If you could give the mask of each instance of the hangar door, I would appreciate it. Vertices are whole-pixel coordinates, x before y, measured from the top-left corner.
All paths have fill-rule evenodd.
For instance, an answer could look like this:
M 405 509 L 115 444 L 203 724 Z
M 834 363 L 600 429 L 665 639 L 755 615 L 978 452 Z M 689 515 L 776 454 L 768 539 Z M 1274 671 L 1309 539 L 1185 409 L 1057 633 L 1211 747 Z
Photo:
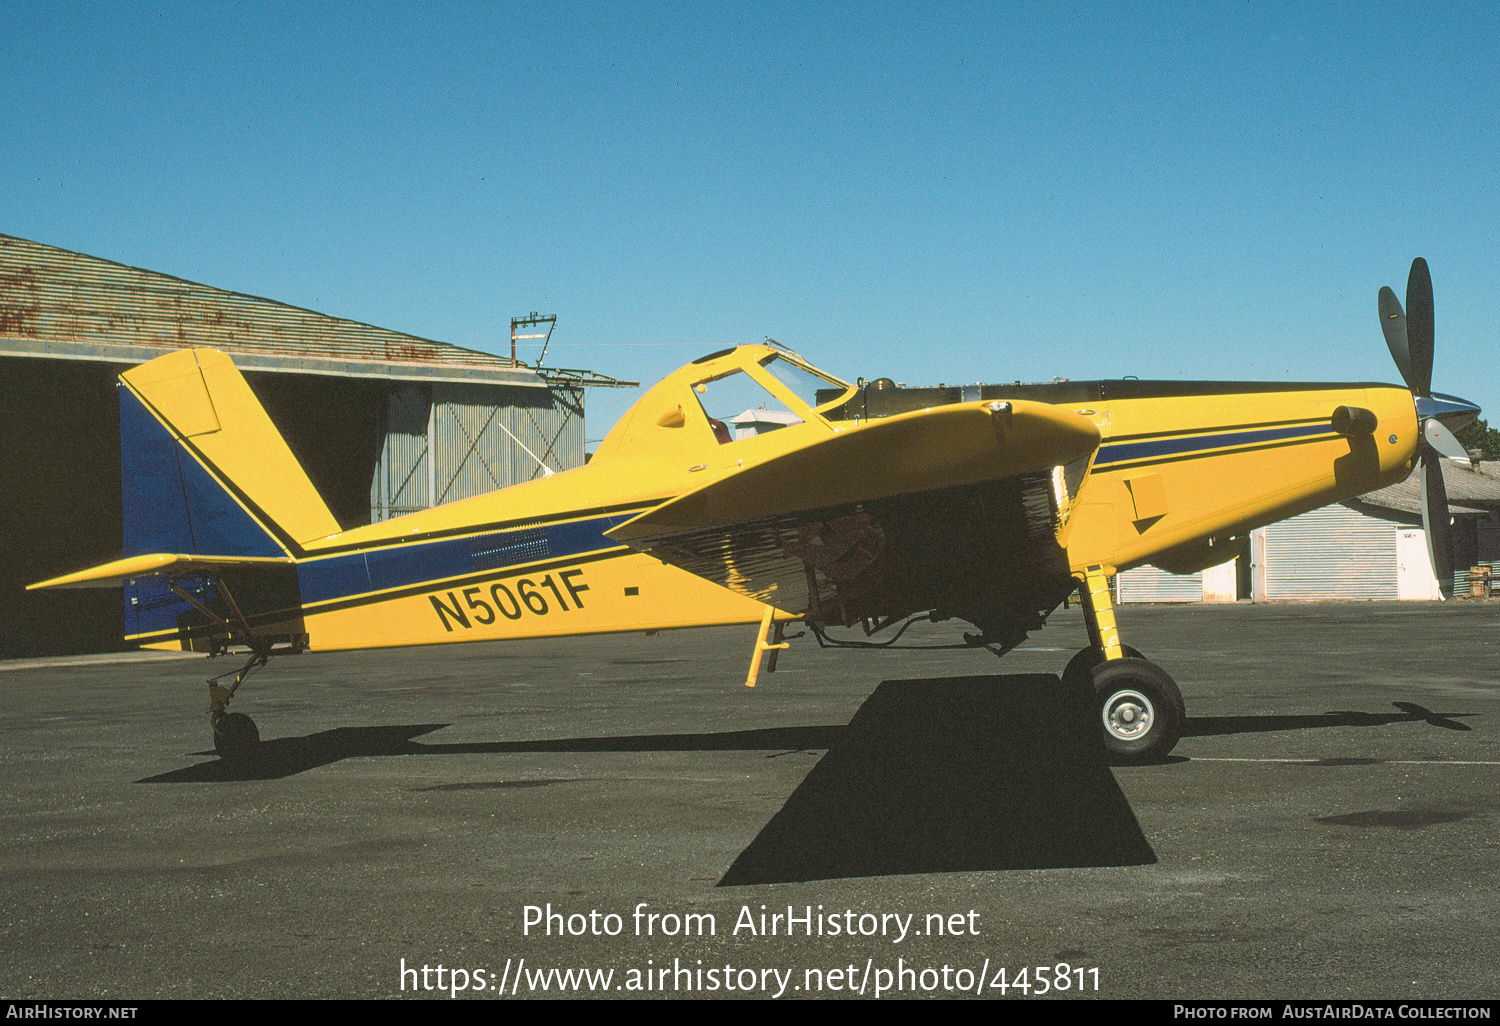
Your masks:
M 1233 603 L 1239 598 L 1239 556 L 1222 564 L 1188 575 L 1175 575 L 1151 565 L 1138 567 L 1122 572 L 1118 576 L 1118 598 L 1120 602 L 1192 602 Z
M 1179 602 L 1200 602 L 1204 599 L 1203 578 L 1202 572 L 1185 575 L 1175 575 L 1153 566 L 1147 565 L 1123 571 L 1117 575 L 1118 585 L 1118 599 L 1121 603 L 1136 602 L 1156 603 Z
M 382 445 L 370 489 L 371 522 L 381 521 L 477 495 L 544 476 L 544 467 L 554 472 L 582 466 L 584 446 L 583 396 L 581 389 L 539 389 L 476 384 L 395 385 L 388 396 Z
M 1259 601 L 1366 600 L 1395 600 L 1401 597 L 1397 548 L 1397 524 L 1355 511 L 1341 504 L 1333 504 L 1257 530 L 1252 537 Z

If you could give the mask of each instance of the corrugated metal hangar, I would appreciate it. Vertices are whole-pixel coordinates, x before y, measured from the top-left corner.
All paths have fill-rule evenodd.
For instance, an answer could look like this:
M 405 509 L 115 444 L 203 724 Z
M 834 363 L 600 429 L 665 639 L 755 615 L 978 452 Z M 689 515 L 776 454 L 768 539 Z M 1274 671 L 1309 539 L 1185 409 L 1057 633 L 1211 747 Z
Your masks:
M 123 618 L 120 597 L 111 591 L 24 592 L 24 584 L 119 555 L 122 529 L 117 373 L 178 348 L 205 347 L 226 351 L 242 371 L 342 527 L 349 527 L 464 498 L 584 463 L 584 385 L 633 385 L 583 371 L 537 370 L 511 360 L 0 234 L 0 407 L 5 419 L 0 455 L 0 528 L 6 541 L 0 567 L 0 658 L 121 649 Z
M 1378 600 L 1434 600 L 1440 594 L 1426 549 L 1417 475 L 1403 482 L 1341 504 L 1333 504 L 1252 532 L 1249 548 L 1234 561 L 1198 574 L 1177 576 L 1148 565 L 1123 572 L 1117 577 L 1121 602 L 1176 602 Z M 1478 565 L 1500 570 L 1500 463 L 1444 460 L 1442 466 L 1453 519 L 1455 596 L 1469 594 L 1471 569 Z

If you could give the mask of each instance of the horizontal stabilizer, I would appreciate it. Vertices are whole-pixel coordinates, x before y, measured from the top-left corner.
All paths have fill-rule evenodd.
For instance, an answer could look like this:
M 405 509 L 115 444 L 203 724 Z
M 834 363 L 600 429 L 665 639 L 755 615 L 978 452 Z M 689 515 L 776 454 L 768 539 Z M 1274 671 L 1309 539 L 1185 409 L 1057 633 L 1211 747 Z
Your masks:
M 217 575 L 230 568 L 242 570 L 268 569 L 292 565 L 294 560 L 283 557 L 223 557 L 162 553 L 153 553 L 129 557 L 102 564 L 80 571 L 28 585 L 27 590 L 76 588 L 103 588 L 118 587 L 128 580 L 161 576 L 172 578 L 193 574 Z

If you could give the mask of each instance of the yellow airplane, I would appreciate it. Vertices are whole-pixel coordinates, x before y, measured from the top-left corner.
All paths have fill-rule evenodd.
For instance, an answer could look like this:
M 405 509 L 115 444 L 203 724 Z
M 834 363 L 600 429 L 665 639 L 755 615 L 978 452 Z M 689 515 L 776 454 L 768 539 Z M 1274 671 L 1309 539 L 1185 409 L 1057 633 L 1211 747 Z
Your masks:
M 1090 638 L 1062 675 L 1069 692 L 1092 700 L 1103 745 L 1119 760 L 1158 760 L 1174 746 L 1186 711 L 1173 678 L 1120 641 L 1107 580 L 1119 570 L 1147 563 L 1185 574 L 1227 561 L 1243 547 L 1250 529 L 1399 481 L 1424 463 L 1424 516 L 1438 579 L 1452 588 L 1439 452 L 1464 451 L 1448 431 L 1477 417 L 1473 403 L 1431 393 L 1432 305 L 1426 262 L 1413 263 L 1406 316 L 1390 289 L 1380 291 L 1381 324 L 1407 385 L 1114 381 L 905 390 L 884 379 L 850 386 L 775 344 L 739 346 L 694 360 L 647 391 L 613 429 L 586 466 L 391 520 L 345 530 L 335 521 L 229 357 L 212 350 L 179 350 L 120 375 L 125 556 L 30 587 L 124 587 L 129 641 L 222 654 L 232 645 L 249 649 L 248 663 L 209 682 L 214 740 L 227 759 L 252 754 L 259 739 L 253 720 L 226 707 L 242 681 L 277 653 L 759 623 L 746 684 L 785 647 L 784 624 L 800 620 L 825 644 L 878 644 L 836 639 L 828 629 L 859 626 L 869 636 L 923 619 L 966 621 L 978 628 L 963 643 L 1004 654 L 1077 591 Z

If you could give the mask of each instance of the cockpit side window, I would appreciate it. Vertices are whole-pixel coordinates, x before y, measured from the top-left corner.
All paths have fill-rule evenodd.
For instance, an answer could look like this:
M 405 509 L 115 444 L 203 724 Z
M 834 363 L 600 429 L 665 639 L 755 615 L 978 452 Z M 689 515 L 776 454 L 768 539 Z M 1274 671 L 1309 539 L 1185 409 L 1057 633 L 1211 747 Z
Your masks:
M 729 374 L 695 384 L 694 391 L 719 444 L 728 444 L 802 422 L 802 417 L 794 412 L 750 375 L 737 368 Z

